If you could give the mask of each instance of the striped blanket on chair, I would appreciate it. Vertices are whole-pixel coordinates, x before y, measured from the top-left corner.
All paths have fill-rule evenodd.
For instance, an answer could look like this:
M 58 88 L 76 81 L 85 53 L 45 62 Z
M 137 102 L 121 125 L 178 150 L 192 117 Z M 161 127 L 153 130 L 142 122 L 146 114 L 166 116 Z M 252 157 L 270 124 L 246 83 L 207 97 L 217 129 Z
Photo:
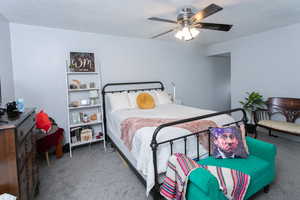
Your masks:
M 185 195 L 187 183 L 187 179 L 190 173 L 194 170 L 198 168 L 205 168 L 213 175 L 217 178 L 220 188 L 223 192 L 226 197 L 231 200 L 243 200 L 250 182 L 250 176 L 239 171 L 227 168 L 218 167 L 214 166 L 207 166 L 201 165 L 197 163 L 183 154 L 179 153 L 174 153 L 169 159 L 165 178 L 161 187 L 160 192 L 162 196 L 169 200 L 185 200 Z

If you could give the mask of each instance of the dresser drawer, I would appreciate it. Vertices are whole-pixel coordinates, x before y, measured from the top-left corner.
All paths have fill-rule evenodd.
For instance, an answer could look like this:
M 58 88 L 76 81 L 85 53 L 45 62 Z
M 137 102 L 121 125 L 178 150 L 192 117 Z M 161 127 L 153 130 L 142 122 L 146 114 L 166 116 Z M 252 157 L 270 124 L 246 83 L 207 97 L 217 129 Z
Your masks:
M 31 129 L 33 128 L 35 124 L 34 123 L 34 114 L 31 114 L 17 129 L 17 139 L 19 143 L 23 141 L 23 140 Z

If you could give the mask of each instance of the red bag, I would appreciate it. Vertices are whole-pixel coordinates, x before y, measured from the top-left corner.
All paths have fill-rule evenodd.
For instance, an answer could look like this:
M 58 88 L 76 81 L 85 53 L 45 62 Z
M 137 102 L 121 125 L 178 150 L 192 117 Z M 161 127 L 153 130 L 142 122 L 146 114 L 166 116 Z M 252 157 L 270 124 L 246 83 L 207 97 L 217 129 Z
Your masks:
M 52 124 L 47 114 L 42 110 L 41 112 L 40 110 L 40 112 L 36 114 L 36 128 L 43 130 L 43 131 L 48 132 L 51 128 Z

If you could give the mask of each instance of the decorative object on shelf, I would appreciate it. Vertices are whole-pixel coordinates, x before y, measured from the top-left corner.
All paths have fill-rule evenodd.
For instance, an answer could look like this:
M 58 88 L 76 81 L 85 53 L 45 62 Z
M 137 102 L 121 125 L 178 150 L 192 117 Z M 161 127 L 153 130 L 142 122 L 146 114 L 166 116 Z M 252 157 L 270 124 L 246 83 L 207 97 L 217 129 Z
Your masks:
M 87 89 L 87 84 L 80 84 L 80 89 Z
M 95 88 L 95 82 L 90 82 L 89 84 L 89 88 Z
M 72 124 L 77 124 L 81 122 L 80 115 L 78 112 L 73 112 L 72 115 Z
M 71 65 L 74 65 L 73 71 L 76 72 L 95 72 L 95 66 L 94 57 L 94 53 L 75 52 L 74 52 L 70 52 L 70 60 Z
M 92 129 L 84 129 L 82 130 L 80 136 L 81 134 L 81 141 L 91 141 L 93 137 L 93 133 Z
M 69 68 L 71 72 L 74 72 L 75 68 L 75 65 L 74 64 L 70 64 L 69 67 Z
M 98 120 L 102 120 L 102 114 L 101 113 L 97 113 L 97 118 Z
M 80 122 L 87 123 L 89 122 L 89 118 L 87 114 L 82 112 L 79 113 L 80 117 Z
M 91 105 L 96 105 L 97 103 L 97 102 L 99 95 L 97 90 L 91 90 L 93 91 L 89 91 L 89 96 Z
M 77 137 L 75 136 L 71 136 L 71 142 L 73 143 L 77 143 Z
M 91 115 L 90 118 L 91 121 L 96 121 L 97 119 L 97 113 L 95 113 Z
M 80 127 L 75 127 L 77 128 L 73 128 L 69 131 L 72 131 L 70 132 L 72 141 L 70 142 L 74 143 L 82 141 L 81 140 L 80 135 L 82 128 Z
M 80 81 L 78 80 L 72 80 L 69 86 L 70 89 L 79 89 L 80 87 Z
M 99 98 L 90 98 L 90 104 L 93 105 L 97 105 L 98 101 L 97 103 L 98 99 Z
M 86 106 L 90 105 L 90 100 L 88 99 L 82 99 L 80 102 L 81 107 L 82 106 Z
M 69 106 L 72 107 L 79 107 L 80 105 L 80 101 L 71 101 Z
M 104 134 L 101 132 L 99 132 L 97 136 L 96 134 L 96 139 L 101 139 L 102 138 Z

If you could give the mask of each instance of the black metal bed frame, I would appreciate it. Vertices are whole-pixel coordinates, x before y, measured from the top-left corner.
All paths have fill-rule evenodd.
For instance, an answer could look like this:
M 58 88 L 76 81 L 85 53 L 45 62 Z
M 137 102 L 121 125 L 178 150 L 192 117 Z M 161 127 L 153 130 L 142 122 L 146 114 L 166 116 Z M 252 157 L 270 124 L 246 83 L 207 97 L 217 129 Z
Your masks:
M 210 132 L 207 130 L 209 129 L 198 132 L 193 133 L 179 137 L 163 141 L 158 142 L 157 137 L 158 133 L 164 128 L 193 121 L 199 120 L 216 116 L 226 114 L 230 114 L 236 112 L 241 112 L 242 116 L 240 120 L 229 123 L 222 126 L 226 126 L 234 124 L 238 125 L 240 122 L 247 123 L 248 119 L 245 111 L 239 107 L 235 109 L 229 110 L 210 114 L 191 118 L 184 119 L 168 123 L 163 124 L 157 127 L 154 132 L 150 146 L 152 150 L 153 155 L 153 159 L 155 183 L 154 187 L 151 192 L 155 200 L 161 199 L 160 191 L 159 193 L 160 188 L 157 158 L 157 150 L 160 145 L 168 143 L 170 144 L 170 151 L 173 155 L 173 145 L 174 141 L 180 140 L 184 140 L 184 153 L 186 156 L 187 150 L 187 138 L 193 136 L 197 138 L 197 155 L 196 160 L 199 160 L 200 156 L 199 147 L 199 140 L 200 134 L 208 133 L 209 137 L 210 138 Z M 140 82 L 118 83 L 110 83 L 105 85 L 102 90 L 103 114 L 104 114 L 103 118 L 105 134 L 107 130 L 106 125 L 107 120 L 106 117 L 106 111 L 105 94 L 108 93 L 126 92 L 137 91 L 162 90 L 164 90 L 164 85 L 159 81 L 153 81 L 149 82 Z M 144 85 L 147 84 L 159 84 L 161 87 L 147 88 L 139 89 L 117 90 L 106 91 L 106 88 L 112 86 L 137 85 Z M 125 160 L 134 171 L 140 180 L 146 185 L 146 181 L 129 161 L 116 145 L 114 145 L 118 151 Z M 208 140 L 209 148 L 210 146 L 210 139 Z M 209 156 L 210 154 L 210 148 L 209 149 Z M 109 140 L 113 143 L 111 139 Z

